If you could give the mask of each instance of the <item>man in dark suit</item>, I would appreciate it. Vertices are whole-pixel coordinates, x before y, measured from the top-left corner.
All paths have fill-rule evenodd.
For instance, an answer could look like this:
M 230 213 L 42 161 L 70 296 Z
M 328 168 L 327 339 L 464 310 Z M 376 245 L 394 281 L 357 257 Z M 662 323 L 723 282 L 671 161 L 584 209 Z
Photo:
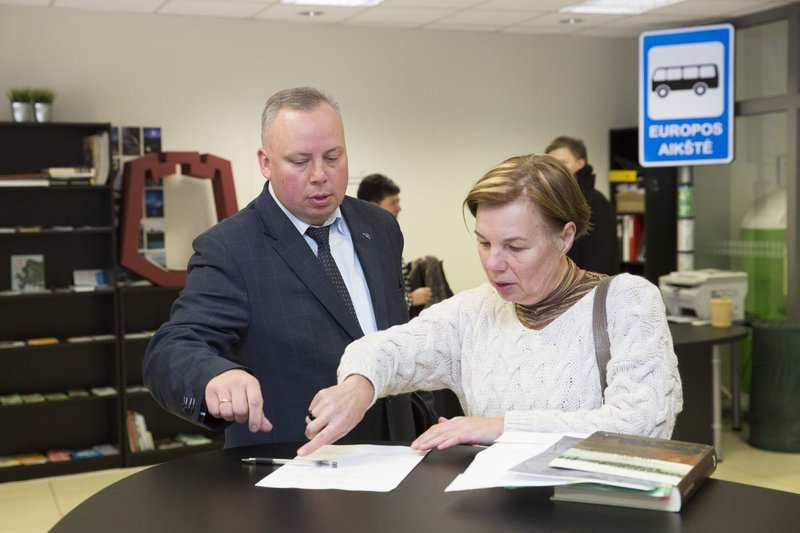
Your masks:
M 226 447 L 303 440 L 306 424 L 315 415 L 307 408 L 318 390 L 336 384 L 336 368 L 346 345 L 364 334 L 408 321 L 400 263 L 404 239 L 395 218 L 380 207 L 345 196 L 348 179 L 348 164 L 342 121 L 335 101 L 313 88 L 295 88 L 278 92 L 269 99 L 262 115 L 262 144 L 257 153 L 262 173 L 268 181 L 262 193 L 240 212 L 218 224 L 194 240 L 186 285 L 173 307 L 170 318 L 153 337 L 143 360 L 144 381 L 157 401 L 168 410 L 209 429 L 226 429 Z M 359 425 L 354 439 L 412 441 L 415 431 L 409 399 L 403 395 L 375 405 Z

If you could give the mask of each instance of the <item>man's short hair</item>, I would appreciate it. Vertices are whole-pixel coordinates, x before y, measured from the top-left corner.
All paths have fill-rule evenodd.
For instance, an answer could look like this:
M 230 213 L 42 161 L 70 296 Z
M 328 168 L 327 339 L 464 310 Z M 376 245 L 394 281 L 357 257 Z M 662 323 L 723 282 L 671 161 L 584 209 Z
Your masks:
M 328 104 L 334 109 L 341 119 L 339 107 L 335 100 L 328 95 L 317 89 L 309 87 L 297 87 L 282 90 L 274 94 L 268 99 L 262 112 L 261 123 L 262 127 L 261 136 L 263 146 L 267 147 L 267 137 L 272 126 L 279 112 L 286 108 L 308 111 L 312 111 L 322 104 Z
M 545 150 L 546 155 L 551 153 L 551 152 L 560 148 L 567 148 L 577 161 L 581 159 L 588 163 L 588 156 L 586 147 L 584 142 L 580 139 L 567 136 L 560 136 L 555 138 Z
M 357 198 L 374 203 L 379 203 L 389 196 L 397 195 L 400 193 L 400 189 L 391 179 L 384 175 L 380 174 L 371 174 L 362 179 L 359 185 L 357 193 Z

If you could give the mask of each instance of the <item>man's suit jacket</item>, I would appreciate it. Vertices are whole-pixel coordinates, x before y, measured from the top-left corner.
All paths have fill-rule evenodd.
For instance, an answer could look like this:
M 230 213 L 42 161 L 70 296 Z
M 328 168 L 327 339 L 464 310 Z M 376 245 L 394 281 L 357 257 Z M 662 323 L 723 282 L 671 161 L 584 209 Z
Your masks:
M 173 306 L 170 318 L 153 337 L 143 360 L 144 381 L 157 401 L 169 411 L 211 429 L 226 428 L 226 447 L 272 442 L 304 441 L 306 411 L 316 391 L 336 384 L 336 371 L 343 351 L 350 342 L 363 335 L 357 320 L 349 313 L 309 245 L 274 200 L 265 185 L 263 192 L 239 213 L 223 221 L 195 239 L 185 287 Z M 341 207 L 368 285 L 379 330 L 408 321 L 401 267 L 403 238 L 394 216 L 377 206 L 347 196 Z M 261 382 L 265 414 L 274 426 L 271 433 L 249 433 L 246 424 L 229 424 L 204 414 L 204 391 L 209 380 L 220 373 L 235 368 L 247 369 Z M 350 435 L 351 439 L 413 440 L 413 417 L 407 395 L 379 401 Z

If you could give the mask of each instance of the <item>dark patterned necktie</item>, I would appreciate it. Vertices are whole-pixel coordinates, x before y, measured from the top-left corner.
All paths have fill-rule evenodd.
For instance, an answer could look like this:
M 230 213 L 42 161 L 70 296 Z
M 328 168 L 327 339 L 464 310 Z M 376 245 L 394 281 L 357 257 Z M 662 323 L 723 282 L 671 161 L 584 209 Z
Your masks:
M 353 317 L 357 318 L 352 301 L 344 281 L 331 253 L 329 243 L 329 234 L 330 226 L 322 227 L 308 227 L 306 233 L 318 244 L 318 252 L 317 256 L 337 292 L 340 296 Z

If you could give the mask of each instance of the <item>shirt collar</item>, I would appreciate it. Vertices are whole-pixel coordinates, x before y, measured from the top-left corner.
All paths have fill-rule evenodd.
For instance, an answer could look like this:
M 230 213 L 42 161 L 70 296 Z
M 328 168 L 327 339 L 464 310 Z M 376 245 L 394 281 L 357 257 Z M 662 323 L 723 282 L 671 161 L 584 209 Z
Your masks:
M 290 212 L 280 201 L 275 194 L 270 181 L 268 181 L 268 190 L 271 195 L 279 207 L 289 219 L 302 236 L 311 225 L 301 220 Z M 340 207 L 337 207 L 322 226 L 332 225 L 332 229 L 341 233 L 344 234 L 344 230 L 339 222 L 342 218 Z

